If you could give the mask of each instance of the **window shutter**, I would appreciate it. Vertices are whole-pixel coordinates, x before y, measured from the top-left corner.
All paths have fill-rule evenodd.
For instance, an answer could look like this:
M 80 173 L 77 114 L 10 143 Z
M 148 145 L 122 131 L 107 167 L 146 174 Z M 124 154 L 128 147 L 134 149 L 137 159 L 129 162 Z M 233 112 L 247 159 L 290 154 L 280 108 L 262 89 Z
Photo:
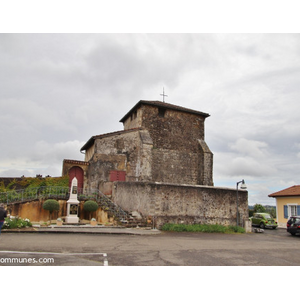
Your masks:
M 300 213 L 300 205 L 297 205 L 297 214 L 299 217 Z
M 113 182 L 116 181 L 126 181 L 126 171 L 122 171 L 112 170 L 110 172 L 110 177 L 109 177 L 110 179 L 109 180 Z
M 287 219 L 288 219 L 288 206 L 286 205 L 284 205 L 284 218 Z

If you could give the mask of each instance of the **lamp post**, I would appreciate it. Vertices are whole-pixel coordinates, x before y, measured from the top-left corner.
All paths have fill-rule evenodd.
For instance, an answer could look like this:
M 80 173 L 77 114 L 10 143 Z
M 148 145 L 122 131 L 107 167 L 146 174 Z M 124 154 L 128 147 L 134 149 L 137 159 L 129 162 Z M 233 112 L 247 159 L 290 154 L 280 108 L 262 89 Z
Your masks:
M 237 212 L 236 211 L 237 219 L 237 227 L 239 222 L 238 209 L 238 186 L 241 182 L 241 184 L 240 188 L 243 189 L 247 189 L 247 187 L 244 180 L 242 180 L 236 183 L 236 188 L 237 194 L 236 192 L 237 198 L 236 197 Z

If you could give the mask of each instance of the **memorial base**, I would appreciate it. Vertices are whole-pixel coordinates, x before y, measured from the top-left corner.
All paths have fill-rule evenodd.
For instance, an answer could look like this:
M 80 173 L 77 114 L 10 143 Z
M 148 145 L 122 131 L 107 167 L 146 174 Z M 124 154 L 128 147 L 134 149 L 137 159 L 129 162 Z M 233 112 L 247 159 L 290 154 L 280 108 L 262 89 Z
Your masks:
M 79 217 L 75 216 L 68 216 L 66 217 L 65 218 L 65 223 L 78 223 L 79 221 Z

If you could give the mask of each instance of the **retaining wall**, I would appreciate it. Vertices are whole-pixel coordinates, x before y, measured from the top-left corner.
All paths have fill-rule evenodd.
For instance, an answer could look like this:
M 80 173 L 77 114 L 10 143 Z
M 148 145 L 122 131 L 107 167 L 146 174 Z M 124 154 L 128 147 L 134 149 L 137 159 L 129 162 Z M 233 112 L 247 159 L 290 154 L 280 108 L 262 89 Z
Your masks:
M 210 224 L 236 225 L 237 199 L 236 189 L 221 188 L 208 186 L 182 185 L 177 185 L 161 183 L 145 182 L 115 182 L 113 188 L 113 201 L 127 211 L 138 211 L 145 216 L 151 216 L 155 218 L 157 227 L 159 227 L 166 223 L 180 223 L 193 224 L 191 223 Z M 247 191 L 238 190 L 239 202 L 240 225 L 244 225 L 244 221 L 248 219 L 248 195 Z
M 33 200 L 15 203 L 9 204 L 7 208 L 9 213 L 13 216 L 17 216 L 24 219 L 28 218 L 32 222 L 45 222 L 49 220 L 49 211 L 43 209 L 43 203 L 47 200 L 37 199 Z M 58 200 L 60 206 L 60 210 L 52 212 L 52 220 L 56 220 L 58 218 L 64 218 L 67 213 L 67 200 Z M 91 218 L 96 218 L 97 222 L 105 224 L 109 221 L 107 213 L 100 208 L 95 212 L 91 212 Z M 83 211 L 83 206 L 85 201 L 80 201 L 78 217 L 81 219 L 89 220 L 89 212 Z

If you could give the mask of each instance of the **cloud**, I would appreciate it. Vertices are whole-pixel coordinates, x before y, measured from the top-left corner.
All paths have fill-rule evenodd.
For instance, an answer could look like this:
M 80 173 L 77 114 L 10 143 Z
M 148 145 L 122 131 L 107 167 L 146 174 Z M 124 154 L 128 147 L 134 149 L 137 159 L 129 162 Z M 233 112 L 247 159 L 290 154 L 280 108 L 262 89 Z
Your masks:
M 15 176 L 38 173 L 43 175 L 60 176 L 63 158 L 84 159 L 79 150 L 91 136 L 123 129 L 119 120 L 140 100 L 160 100 L 163 86 L 169 103 L 209 113 L 211 117 L 205 120 L 205 140 L 214 154 L 214 181 L 217 186 L 235 186 L 235 182 L 244 179 L 249 183 L 249 202 L 270 201 L 266 194 L 285 188 L 300 177 L 299 165 L 300 125 L 298 116 L 300 89 L 300 34 L 128 34 L 0 34 L 0 137 L 2 146 L 0 150 L 0 176 Z
M 41 174 L 55 176 L 60 176 L 62 171 L 62 163 L 63 159 L 84 160 L 84 155 L 79 151 L 84 143 L 77 140 L 58 143 L 52 143 L 42 140 L 35 143 L 35 144 L 28 148 L 23 149 L 23 152 L 17 156 L 16 154 L 9 156 L 0 159 L 0 176 L 4 177 L 27 176 L 34 176 L 37 174 Z
M 237 177 L 237 178 L 246 176 L 251 179 L 256 178 L 271 176 L 277 171 L 275 167 L 270 164 L 268 160 L 261 159 L 259 160 L 253 157 L 247 155 L 243 156 L 236 155 L 233 153 L 222 153 L 218 152 L 214 154 L 214 173 L 223 178 L 227 176 L 228 178 Z
M 48 163 L 57 162 L 57 161 L 62 162 L 61 158 L 68 158 L 82 160 L 84 159 L 83 154 L 79 150 L 85 143 L 77 140 L 51 144 L 43 140 L 36 142 L 34 149 L 34 153 L 33 159 L 44 164 Z
M 230 149 L 231 149 L 238 152 L 238 153 L 250 156 L 254 158 L 265 158 L 269 155 L 267 149 L 265 149 L 269 146 L 265 142 L 249 140 L 245 138 L 239 138 L 239 139 L 235 141 L 235 143 L 230 145 Z

